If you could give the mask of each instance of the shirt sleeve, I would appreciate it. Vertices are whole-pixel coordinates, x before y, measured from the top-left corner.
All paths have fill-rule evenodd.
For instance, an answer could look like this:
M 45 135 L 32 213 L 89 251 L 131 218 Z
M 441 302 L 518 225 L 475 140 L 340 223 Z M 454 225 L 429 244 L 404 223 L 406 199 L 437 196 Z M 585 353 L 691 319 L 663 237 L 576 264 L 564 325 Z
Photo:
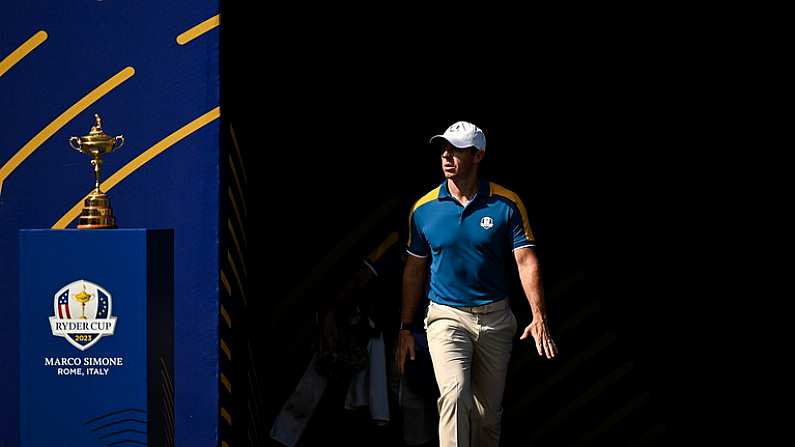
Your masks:
M 525 247 L 534 247 L 536 244 L 534 236 L 529 224 L 525 207 L 521 200 L 517 196 L 515 205 L 511 210 L 509 218 L 509 224 L 511 229 L 513 250 Z
M 430 254 L 430 248 L 424 235 L 418 226 L 416 212 L 412 212 L 409 221 L 409 237 L 406 251 L 411 255 L 424 258 Z

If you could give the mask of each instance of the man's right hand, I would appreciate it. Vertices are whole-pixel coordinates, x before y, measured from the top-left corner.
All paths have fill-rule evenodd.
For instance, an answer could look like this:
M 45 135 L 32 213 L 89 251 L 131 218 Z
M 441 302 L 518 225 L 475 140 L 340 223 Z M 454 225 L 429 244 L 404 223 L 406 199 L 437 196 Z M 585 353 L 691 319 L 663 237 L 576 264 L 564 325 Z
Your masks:
M 415 360 L 415 338 L 409 330 L 402 329 L 399 333 L 398 347 L 396 351 L 396 363 L 401 376 L 404 374 L 404 367 L 407 353 L 411 360 Z

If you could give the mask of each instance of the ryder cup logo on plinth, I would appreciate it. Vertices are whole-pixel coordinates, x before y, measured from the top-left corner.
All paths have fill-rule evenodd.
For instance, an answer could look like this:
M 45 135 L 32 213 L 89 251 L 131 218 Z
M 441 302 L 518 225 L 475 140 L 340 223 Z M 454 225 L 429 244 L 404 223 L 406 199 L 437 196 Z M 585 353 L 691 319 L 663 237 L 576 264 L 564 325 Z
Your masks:
M 103 335 L 109 336 L 114 334 L 116 319 L 111 313 L 112 298 L 110 293 L 102 287 L 87 280 L 77 280 L 61 288 L 54 296 L 54 316 L 49 318 L 53 336 L 63 337 L 71 344 L 82 351 L 84 351 L 99 341 Z

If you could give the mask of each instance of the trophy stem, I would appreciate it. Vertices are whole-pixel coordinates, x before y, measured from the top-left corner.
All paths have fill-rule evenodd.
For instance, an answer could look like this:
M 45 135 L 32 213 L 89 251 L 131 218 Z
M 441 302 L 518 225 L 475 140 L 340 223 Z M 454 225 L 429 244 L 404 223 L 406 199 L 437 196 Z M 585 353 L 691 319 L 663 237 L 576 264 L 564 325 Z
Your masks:
M 95 190 L 99 193 L 101 193 L 100 186 L 100 172 L 102 161 L 102 160 L 98 157 L 91 160 L 91 164 L 94 166 L 95 180 Z

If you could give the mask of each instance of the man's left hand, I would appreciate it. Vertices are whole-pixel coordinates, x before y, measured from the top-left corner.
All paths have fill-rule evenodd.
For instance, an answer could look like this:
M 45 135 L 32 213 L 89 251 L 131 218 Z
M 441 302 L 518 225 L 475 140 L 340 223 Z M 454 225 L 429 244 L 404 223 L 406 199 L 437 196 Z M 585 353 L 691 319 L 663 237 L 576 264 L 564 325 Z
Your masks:
M 556 346 L 550 334 L 547 326 L 545 320 L 534 319 L 525 329 L 519 340 L 524 340 L 531 336 L 534 338 L 538 354 L 543 357 L 550 359 L 555 357 L 558 351 Z

